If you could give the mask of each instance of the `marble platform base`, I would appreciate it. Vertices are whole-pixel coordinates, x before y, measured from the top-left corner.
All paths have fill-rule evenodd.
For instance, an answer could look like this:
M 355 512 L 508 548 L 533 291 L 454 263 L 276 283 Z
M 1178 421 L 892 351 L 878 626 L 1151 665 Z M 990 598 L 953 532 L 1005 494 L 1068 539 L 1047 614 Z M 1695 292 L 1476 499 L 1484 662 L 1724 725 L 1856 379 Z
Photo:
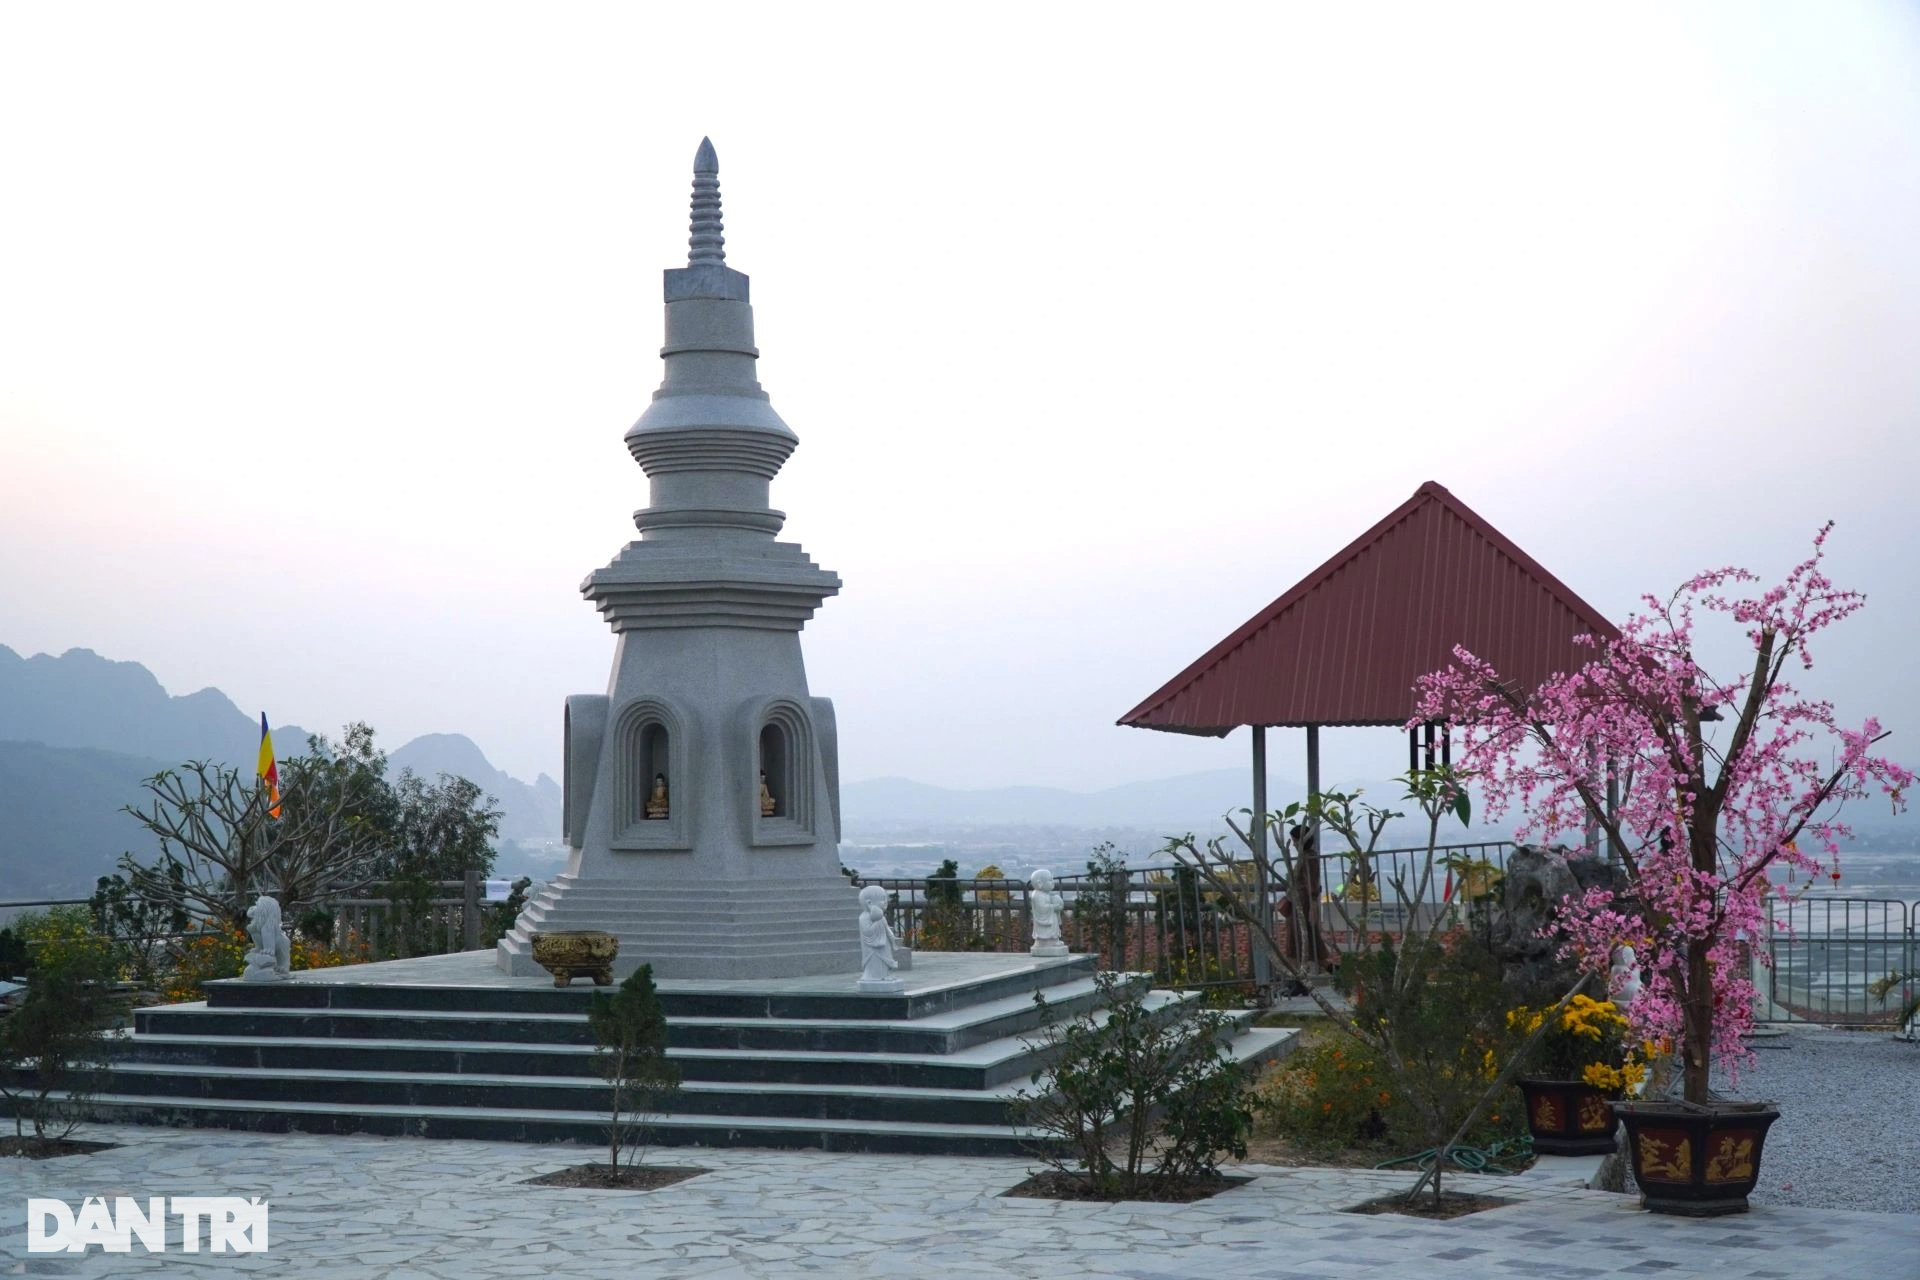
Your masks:
M 255 1130 L 604 1144 L 609 1103 L 586 1017 L 593 989 L 500 973 L 488 951 L 297 972 L 282 983 L 209 982 L 206 1002 L 137 1009 L 132 1033 L 113 1035 L 91 1108 L 101 1122 L 170 1124 Z M 1043 961 L 1023 954 L 921 952 L 894 992 L 861 992 L 848 974 L 755 980 L 663 980 L 657 988 L 667 1018 L 668 1052 L 683 1082 L 649 1119 L 649 1141 L 661 1145 L 801 1147 L 840 1151 L 1026 1156 L 1045 1136 L 1019 1127 L 1017 1097 L 1047 1065 L 1052 1051 L 1033 1034 L 1048 1019 L 1097 1010 L 1105 1003 L 1091 955 Z M 1229 1046 L 1238 1058 L 1258 1061 L 1282 1051 L 1292 1029 L 1250 1028 L 1250 1011 L 1237 1015 Z M 1192 994 L 1155 991 L 1144 997 L 1155 1010 L 1195 999 Z
M 1069 955 L 1068 947 L 1062 942 L 1035 943 L 1030 947 L 1029 954 L 1036 958 L 1055 958 Z
M 855 986 L 858 992 L 885 994 L 905 993 L 905 981 L 899 978 L 872 979 L 860 978 Z

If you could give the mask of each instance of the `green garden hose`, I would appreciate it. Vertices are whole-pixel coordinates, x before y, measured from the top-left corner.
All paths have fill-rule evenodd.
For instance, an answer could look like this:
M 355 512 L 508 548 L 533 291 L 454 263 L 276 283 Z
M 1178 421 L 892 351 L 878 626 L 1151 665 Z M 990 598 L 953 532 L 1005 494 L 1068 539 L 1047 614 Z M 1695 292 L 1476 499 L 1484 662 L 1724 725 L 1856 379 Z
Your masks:
M 1495 1162 L 1500 1159 L 1513 1156 L 1523 1157 L 1531 1154 L 1532 1142 L 1530 1134 L 1499 1140 L 1484 1148 L 1456 1144 L 1449 1150 L 1448 1164 L 1463 1172 L 1508 1176 L 1518 1172 Z M 1375 1169 L 1385 1169 L 1411 1163 L 1422 1169 L 1432 1166 L 1437 1150 L 1430 1148 L 1413 1154 L 1375 1164 Z

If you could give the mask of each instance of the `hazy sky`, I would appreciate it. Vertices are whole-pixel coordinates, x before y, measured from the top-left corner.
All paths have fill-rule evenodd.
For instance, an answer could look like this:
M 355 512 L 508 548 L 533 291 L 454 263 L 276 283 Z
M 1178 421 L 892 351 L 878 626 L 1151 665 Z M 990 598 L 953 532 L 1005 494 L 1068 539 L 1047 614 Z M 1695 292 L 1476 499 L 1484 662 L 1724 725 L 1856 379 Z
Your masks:
M 1429 478 L 1446 484 L 1610 616 L 1710 564 L 1781 573 L 1831 515 L 1833 574 L 1873 599 L 1826 647 L 1809 686 L 1896 728 L 1895 753 L 1920 759 L 1920 513 L 1920 9 L 1910 5 L 1546 6 L 544 6 L 539 5 L 7 5 L 0 22 L 0 642 L 26 653 L 80 646 L 145 663 L 177 694 L 216 684 L 248 710 L 318 728 L 364 717 L 393 745 L 424 731 L 464 731 L 511 773 L 557 772 L 561 698 L 604 689 L 613 640 L 576 587 L 630 538 L 646 482 L 620 442 L 659 380 L 660 269 L 684 261 L 690 156 L 705 133 L 720 153 L 730 264 L 753 275 L 763 383 L 803 444 L 773 488 L 791 537 L 846 581 L 804 633 L 813 690 L 837 701 L 845 776 L 1094 787 L 1244 761 L 1245 733 L 1223 743 L 1116 728 L 1113 720 Z M 1391 732 L 1335 736 L 1331 774 L 1383 772 L 1404 756 Z M 1287 733 L 1275 768 L 1300 773 Z

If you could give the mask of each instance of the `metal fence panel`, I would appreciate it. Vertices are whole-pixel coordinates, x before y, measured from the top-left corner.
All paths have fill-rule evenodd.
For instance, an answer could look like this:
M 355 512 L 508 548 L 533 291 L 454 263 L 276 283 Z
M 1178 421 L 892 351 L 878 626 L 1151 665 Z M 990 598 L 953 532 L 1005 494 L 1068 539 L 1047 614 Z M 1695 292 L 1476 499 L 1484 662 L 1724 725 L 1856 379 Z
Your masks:
M 1913 974 L 1920 959 L 1915 933 L 1920 923 L 1920 910 L 1903 900 L 1841 897 L 1810 897 L 1769 903 L 1772 926 L 1765 943 L 1772 962 L 1767 975 L 1755 977 L 1772 1002 L 1774 1015 L 1789 1020 L 1848 1026 L 1892 1026 L 1917 985 L 1911 977 L 1879 998 L 1869 992 L 1870 985 L 1893 974 Z

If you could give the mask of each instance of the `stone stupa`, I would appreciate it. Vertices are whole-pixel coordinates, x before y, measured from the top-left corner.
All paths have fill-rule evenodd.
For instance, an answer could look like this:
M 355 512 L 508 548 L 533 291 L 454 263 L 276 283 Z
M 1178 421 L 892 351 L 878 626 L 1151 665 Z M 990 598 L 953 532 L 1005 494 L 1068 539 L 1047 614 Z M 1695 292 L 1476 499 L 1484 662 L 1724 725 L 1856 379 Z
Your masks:
M 776 541 L 785 514 L 769 506 L 769 484 L 799 442 L 758 384 L 748 276 L 725 265 L 716 153 L 705 139 L 695 155 L 689 264 L 665 271 L 665 379 L 624 441 L 650 481 L 649 504 L 634 515 L 640 535 L 581 587 L 618 637 L 608 693 L 568 697 L 564 723 L 564 833 L 571 850 L 566 871 L 536 894 L 497 949 L 498 966 L 511 975 L 539 974 L 529 942 L 535 932 L 594 929 L 618 935 L 617 977 L 647 962 L 662 979 L 755 979 L 859 972 L 858 898 L 838 868 L 839 800 L 835 721 L 831 702 L 810 695 L 798 632 L 840 582 L 793 543 Z

